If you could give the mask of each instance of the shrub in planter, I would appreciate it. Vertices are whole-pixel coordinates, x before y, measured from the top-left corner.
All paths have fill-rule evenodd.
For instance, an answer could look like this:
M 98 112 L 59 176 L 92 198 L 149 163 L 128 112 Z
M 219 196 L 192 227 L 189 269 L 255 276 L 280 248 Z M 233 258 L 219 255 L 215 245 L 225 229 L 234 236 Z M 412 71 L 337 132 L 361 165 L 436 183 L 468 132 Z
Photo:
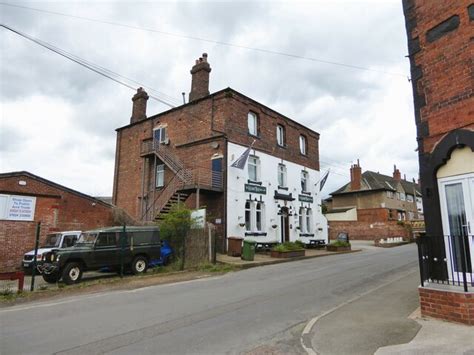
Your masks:
M 351 250 L 351 246 L 349 242 L 341 241 L 338 240 L 338 241 L 333 242 L 325 247 L 329 251 L 338 251 Z
M 303 256 L 305 255 L 305 251 L 303 247 L 300 245 L 304 244 L 300 242 L 299 243 L 295 242 L 285 242 L 274 247 L 271 252 L 271 257 L 280 258 L 287 258 Z

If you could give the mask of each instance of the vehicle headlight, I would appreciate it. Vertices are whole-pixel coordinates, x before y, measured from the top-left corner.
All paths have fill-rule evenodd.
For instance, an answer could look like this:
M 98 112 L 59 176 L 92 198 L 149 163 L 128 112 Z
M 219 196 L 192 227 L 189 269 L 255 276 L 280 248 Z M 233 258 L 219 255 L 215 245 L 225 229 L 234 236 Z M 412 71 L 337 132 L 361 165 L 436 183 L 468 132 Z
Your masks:
M 56 258 L 56 262 L 59 262 L 59 258 L 60 260 L 61 255 L 57 255 Z

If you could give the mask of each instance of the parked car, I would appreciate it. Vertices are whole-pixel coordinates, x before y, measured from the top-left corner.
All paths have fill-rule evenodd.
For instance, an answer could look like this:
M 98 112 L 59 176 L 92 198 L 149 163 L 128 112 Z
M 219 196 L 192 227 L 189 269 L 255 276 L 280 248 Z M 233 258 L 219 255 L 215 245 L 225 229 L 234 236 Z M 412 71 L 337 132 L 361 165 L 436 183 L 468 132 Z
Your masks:
M 37 262 L 41 261 L 43 255 L 49 252 L 54 249 L 68 248 L 74 245 L 79 237 L 82 231 L 64 231 L 59 233 L 48 234 L 44 243 L 37 251 Z M 22 261 L 22 267 L 25 272 L 31 272 L 33 264 L 35 251 L 33 250 L 25 254 Z
M 122 227 L 112 227 L 83 232 L 74 246 L 69 248 L 55 249 L 43 255 L 41 263 L 39 267 L 46 282 L 54 283 L 62 279 L 65 284 L 72 284 L 80 282 L 84 271 L 100 270 L 105 267 L 119 271 L 122 261 L 124 266 L 135 274 L 147 272 L 150 260 L 160 259 L 161 245 L 158 227 L 141 226 L 137 227 L 126 227 L 125 234 Z

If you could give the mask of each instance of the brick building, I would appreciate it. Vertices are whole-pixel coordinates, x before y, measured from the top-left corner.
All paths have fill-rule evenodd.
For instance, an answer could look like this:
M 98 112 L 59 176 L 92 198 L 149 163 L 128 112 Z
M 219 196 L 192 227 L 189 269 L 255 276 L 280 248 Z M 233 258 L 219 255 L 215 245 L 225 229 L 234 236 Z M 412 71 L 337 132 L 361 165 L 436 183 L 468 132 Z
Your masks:
M 159 219 L 175 202 L 184 201 L 191 209 L 206 207 L 208 220 L 216 224 L 218 233 L 221 237 L 219 247 L 225 249 L 227 236 L 237 236 L 268 242 L 302 239 L 326 239 L 326 222 L 321 213 L 318 183 L 320 178 L 318 142 L 320 134 L 230 88 L 210 94 L 209 89 L 210 66 L 207 60 L 207 55 L 203 53 L 191 70 L 192 80 L 189 102 L 173 109 L 148 117 L 146 111 L 148 95 L 140 88 L 134 97 L 130 124 L 117 129 L 116 158 L 113 197 L 113 203 L 122 208 L 138 220 L 149 221 Z M 238 169 L 230 166 L 252 145 L 252 150 L 244 169 Z
M 102 226 L 112 225 L 114 221 L 114 212 L 112 206 L 92 197 L 27 172 L 0 173 L 0 272 L 9 272 L 20 268 L 23 254 L 35 248 L 36 223 L 41 221 L 40 246 L 48 233 L 70 230 L 87 230 Z
M 396 222 L 419 220 L 423 219 L 423 213 L 421 201 L 421 193 L 417 183 L 408 181 L 401 177 L 401 173 L 395 166 L 392 176 L 383 175 L 377 172 L 367 171 L 363 172 L 358 160 L 357 164 L 352 165 L 350 169 L 351 181 L 330 194 L 331 198 L 326 200 L 328 209 L 326 214 L 330 227 L 330 237 L 335 238 L 340 231 L 348 232 L 351 238 L 375 240 L 390 237 L 403 237 L 408 240 L 411 236 L 409 229 Z
M 420 252 L 423 257 L 420 261 L 423 287 L 420 287 L 421 309 L 424 314 L 474 325 L 474 282 L 473 278 L 474 246 L 474 67 L 474 4 L 467 0 L 434 2 L 418 0 L 404 0 L 403 4 L 406 24 L 416 120 L 421 183 L 426 227 L 426 237 L 419 240 Z M 452 285 L 441 287 L 438 282 Z

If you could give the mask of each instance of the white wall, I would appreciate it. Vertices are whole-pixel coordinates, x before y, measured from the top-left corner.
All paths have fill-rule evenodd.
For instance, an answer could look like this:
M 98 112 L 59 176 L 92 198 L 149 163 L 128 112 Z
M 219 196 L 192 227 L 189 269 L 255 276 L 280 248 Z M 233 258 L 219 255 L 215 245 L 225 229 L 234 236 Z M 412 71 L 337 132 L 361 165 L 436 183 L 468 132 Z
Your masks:
M 228 143 L 227 180 L 227 237 L 236 236 L 262 242 L 281 242 L 281 218 L 278 214 L 280 207 L 285 205 L 285 201 L 274 199 L 275 190 L 285 194 L 293 193 L 294 201 L 286 201 L 286 205 L 293 215 L 289 216 L 290 232 L 290 241 L 298 240 L 308 243 L 310 239 L 321 239 L 327 242 L 327 221 L 321 212 L 321 195 L 319 190 L 320 172 L 316 170 L 305 168 L 309 175 L 308 184 L 308 191 L 313 199 L 312 203 L 298 201 L 298 197 L 301 193 L 301 172 L 304 166 L 289 162 L 256 150 L 251 152 L 260 158 L 262 187 L 266 187 L 266 194 L 251 193 L 243 191 L 248 181 L 248 174 L 247 163 L 243 170 L 229 166 L 248 148 L 232 143 Z M 245 203 L 249 198 L 249 194 L 252 200 L 261 198 L 265 205 L 264 219 L 266 236 L 245 236 L 245 228 L 238 225 L 245 222 Z M 293 214 L 298 213 L 301 205 L 312 208 L 313 218 L 312 232 L 314 237 L 300 237 L 298 227 L 298 217 Z M 287 184 L 288 190 L 278 190 L 278 163 L 286 164 L 287 171 Z M 271 227 L 277 225 L 276 229 Z
M 326 217 L 328 221 L 357 221 L 357 210 L 358 209 L 354 208 L 343 212 L 336 212 L 328 213 L 324 216 Z

